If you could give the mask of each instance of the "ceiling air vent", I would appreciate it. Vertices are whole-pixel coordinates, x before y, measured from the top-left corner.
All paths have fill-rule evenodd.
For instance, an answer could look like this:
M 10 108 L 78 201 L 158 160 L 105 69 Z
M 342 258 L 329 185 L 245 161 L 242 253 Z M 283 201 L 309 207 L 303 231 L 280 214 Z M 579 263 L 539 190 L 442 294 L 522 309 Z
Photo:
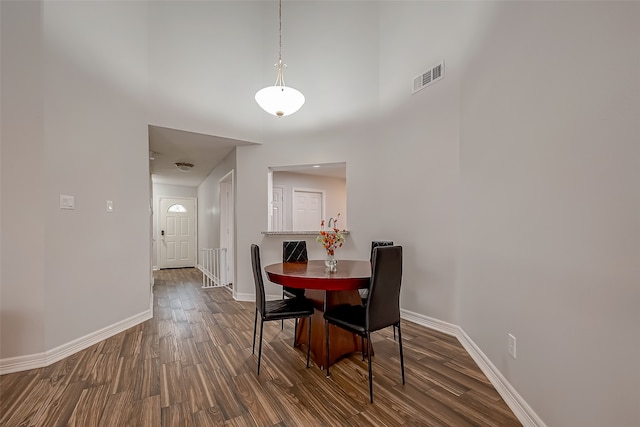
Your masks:
M 443 78 L 444 74 L 444 61 L 441 61 L 440 63 L 421 74 L 417 76 L 413 79 L 413 93 L 415 93 L 429 85 Z

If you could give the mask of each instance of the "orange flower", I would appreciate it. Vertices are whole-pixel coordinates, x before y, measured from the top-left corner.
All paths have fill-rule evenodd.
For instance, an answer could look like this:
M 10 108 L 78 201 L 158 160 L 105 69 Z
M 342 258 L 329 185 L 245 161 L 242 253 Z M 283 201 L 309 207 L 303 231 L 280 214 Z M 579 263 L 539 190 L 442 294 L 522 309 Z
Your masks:
M 330 227 L 333 221 L 333 227 L 328 231 L 325 230 L 325 220 L 321 220 L 321 229 L 317 238 L 317 242 L 321 243 L 329 255 L 333 256 L 335 252 L 335 249 L 339 248 L 343 246 L 344 238 L 343 229 L 342 231 L 335 226 L 341 214 L 338 214 L 336 218 L 331 218 L 328 223 Z

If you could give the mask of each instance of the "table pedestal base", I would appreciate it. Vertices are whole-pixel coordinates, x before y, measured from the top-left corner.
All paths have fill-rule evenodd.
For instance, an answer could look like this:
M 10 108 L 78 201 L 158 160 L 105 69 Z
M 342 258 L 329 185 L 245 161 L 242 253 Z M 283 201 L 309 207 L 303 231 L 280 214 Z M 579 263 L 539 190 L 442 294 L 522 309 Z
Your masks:
M 311 346 L 310 350 L 311 356 L 320 369 L 326 369 L 326 362 L 327 358 L 326 345 L 325 322 L 323 316 L 326 309 L 342 304 L 349 304 L 354 305 L 361 304 L 361 298 L 357 290 L 339 291 L 307 290 L 304 295 L 314 303 L 315 312 L 311 319 Z M 361 337 L 330 324 L 330 351 L 329 360 L 330 366 L 342 358 L 356 352 L 362 353 Z M 295 346 L 301 345 L 306 348 L 308 319 L 300 319 L 295 340 Z M 364 345 L 366 350 L 367 342 L 365 338 Z

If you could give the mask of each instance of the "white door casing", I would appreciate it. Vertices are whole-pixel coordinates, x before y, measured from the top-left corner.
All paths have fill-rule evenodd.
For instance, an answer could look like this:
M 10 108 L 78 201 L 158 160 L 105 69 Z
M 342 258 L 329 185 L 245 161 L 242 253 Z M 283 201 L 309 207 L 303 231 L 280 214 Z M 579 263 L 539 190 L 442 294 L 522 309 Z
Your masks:
M 196 263 L 196 199 L 192 198 L 180 198 L 160 197 L 159 205 L 159 235 L 157 241 L 160 242 L 159 249 L 160 253 L 159 264 L 159 268 L 172 268 L 195 267 Z
M 272 203 L 272 223 L 270 231 L 284 231 L 283 224 L 284 202 L 283 198 L 284 196 L 284 188 L 281 186 L 273 186 Z
M 324 191 L 320 190 L 306 189 L 299 189 L 293 188 L 293 229 L 297 231 L 316 231 L 320 229 L 320 224 L 323 217 L 325 208 L 324 203 L 325 198 Z
M 233 180 L 234 176 L 232 171 L 231 171 L 219 181 L 220 199 L 220 248 L 227 248 L 226 262 L 227 284 L 234 284 L 234 246 L 235 238 L 234 236 L 235 222 Z

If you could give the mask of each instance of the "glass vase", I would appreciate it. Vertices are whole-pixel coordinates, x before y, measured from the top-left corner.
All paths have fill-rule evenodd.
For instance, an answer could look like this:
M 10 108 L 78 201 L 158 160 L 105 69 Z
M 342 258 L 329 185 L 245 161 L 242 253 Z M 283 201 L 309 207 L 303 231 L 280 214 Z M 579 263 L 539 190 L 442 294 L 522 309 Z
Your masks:
M 325 260 L 325 265 L 327 269 L 331 272 L 335 272 L 337 269 L 337 265 L 338 261 L 339 260 L 335 259 L 335 256 L 331 254 L 327 254 L 327 256 Z

